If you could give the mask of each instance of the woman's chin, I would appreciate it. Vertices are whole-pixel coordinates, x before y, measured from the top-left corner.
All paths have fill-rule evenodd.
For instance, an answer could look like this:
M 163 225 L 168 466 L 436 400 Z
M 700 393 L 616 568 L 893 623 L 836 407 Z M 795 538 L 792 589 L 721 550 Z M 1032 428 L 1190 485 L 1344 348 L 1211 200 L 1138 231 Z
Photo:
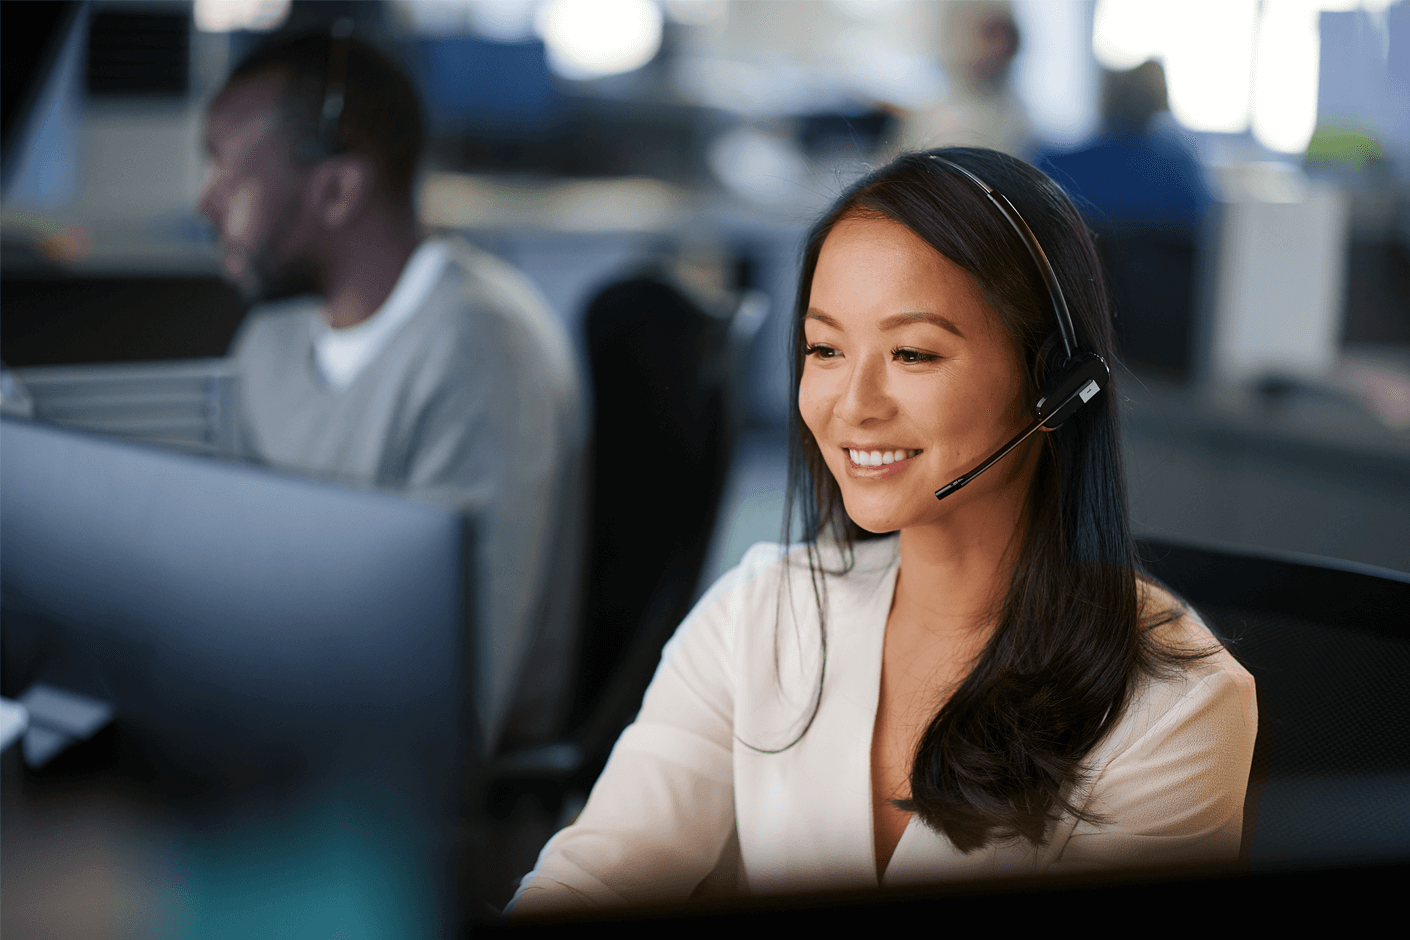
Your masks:
M 861 507 L 855 512 L 848 506 L 848 516 L 856 525 L 867 532 L 875 534 L 886 534 L 895 532 L 917 522 L 916 513 L 906 513 L 898 512 L 895 507 L 880 509 L 876 507 Z
M 864 526 L 859 523 L 859 527 L 865 532 L 878 536 L 893 534 L 899 530 L 896 528 L 890 528 L 883 526 Z

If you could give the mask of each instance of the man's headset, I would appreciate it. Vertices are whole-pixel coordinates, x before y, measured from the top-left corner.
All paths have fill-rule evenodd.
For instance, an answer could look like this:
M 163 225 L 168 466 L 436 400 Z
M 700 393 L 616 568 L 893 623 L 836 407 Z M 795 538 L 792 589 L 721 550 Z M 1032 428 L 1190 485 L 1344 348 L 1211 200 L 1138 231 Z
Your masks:
M 325 81 L 325 92 L 318 118 L 318 127 L 316 136 L 304 145 L 305 156 L 311 160 L 320 160 L 344 152 L 346 148 L 339 139 L 341 116 L 343 112 L 347 85 L 349 51 L 354 22 L 348 17 L 341 17 L 333 23 L 330 32 L 331 42 L 328 71 Z
M 1090 352 L 1079 351 L 1075 332 L 1065 299 L 1053 270 L 1036 236 L 1010 201 L 968 169 L 942 157 L 931 155 L 930 159 L 946 170 L 958 173 L 980 187 L 1025 244 L 1044 279 L 1056 324 L 1066 353 L 1066 358 L 1054 377 L 1047 381 L 1035 406 L 1036 417 L 1032 423 L 974 469 L 937 490 L 934 495 L 941 500 L 962 488 L 1000 460 L 1040 428 L 1055 429 L 1108 385 L 1111 372 L 1102 357 Z

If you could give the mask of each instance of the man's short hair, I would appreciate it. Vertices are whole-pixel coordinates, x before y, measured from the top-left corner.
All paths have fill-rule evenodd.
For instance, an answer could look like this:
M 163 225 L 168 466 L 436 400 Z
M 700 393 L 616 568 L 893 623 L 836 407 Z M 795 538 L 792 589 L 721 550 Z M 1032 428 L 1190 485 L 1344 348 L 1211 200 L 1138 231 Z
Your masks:
M 281 128 L 292 144 L 297 159 L 314 159 L 341 151 L 366 154 L 375 162 L 383 192 L 409 201 L 424 142 L 424 124 L 419 96 L 409 76 L 395 61 L 371 44 L 351 37 L 337 38 L 329 34 L 311 34 L 274 41 L 256 49 L 242 60 L 231 73 L 226 85 L 267 73 L 283 74 L 287 82 L 281 105 Z M 335 94 L 341 77 L 342 109 L 336 120 L 324 122 L 322 115 L 331 86 Z M 345 63 L 335 61 L 345 55 Z

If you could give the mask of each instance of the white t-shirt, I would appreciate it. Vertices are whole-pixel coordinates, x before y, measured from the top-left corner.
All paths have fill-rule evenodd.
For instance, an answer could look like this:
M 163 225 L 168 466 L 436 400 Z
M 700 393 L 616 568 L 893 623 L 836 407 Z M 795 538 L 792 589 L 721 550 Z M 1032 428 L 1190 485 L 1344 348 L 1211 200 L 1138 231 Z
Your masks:
M 320 374 L 333 389 L 345 389 L 376 356 L 400 327 L 420 309 L 452 257 L 450 247 L 444 241 L 428 240 L 422 242 L 408 260 L 391 294 L 371 317 L 351 327 L 334 329 L 321 317 L 310 320 L 313 332 L 314 351 Z

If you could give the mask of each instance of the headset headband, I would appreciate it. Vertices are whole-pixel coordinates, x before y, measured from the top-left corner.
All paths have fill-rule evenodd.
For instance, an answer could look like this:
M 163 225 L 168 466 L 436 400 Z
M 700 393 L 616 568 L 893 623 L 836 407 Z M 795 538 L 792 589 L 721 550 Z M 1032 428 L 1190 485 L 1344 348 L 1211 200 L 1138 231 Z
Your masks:
M 947 159 L 932 154 L 928 156 L 943 168 L 960 174 L 979 186 L 1023 241 L 1046 283 L 1054 316 L 1067 356 L 1061 367 L 1046 381 L 1035 407 L 1036 417 L 1032 422 L 974 469 L 935 491 L 936 499 L 943 499 L 967 485 L 1017 447 L 1041 427 L 1055 429 L 1096 396 L 1110 381 L 1110 370 L 1101 357 L 1089 352 L 1079 352 L 1075 331 L 1065 299 L 1052 268 L 1037 238 L 1021 215 L 1008 199 L 968 169 Z
M 350 40 L 353 30 L 353 21 L 347 17 L 341 17 L 333 23 L 330 32 L 332 41 L 329 53 L 329 66 L 325 84 L 325 96 L 319 113 L 318 146 L 324 156 L 330 156 L 343 150 L 338 141 L 340 120 L 344 109 Z
M 1006 197 L 968 169 L 947 159 L 932 154 L 928 157 L 948 169 L 962 175 L 980 187 L 1023 241 L 1045 281 L 1058 330 L 1065 348 L 1066 359 L 1071 359 L 1078 350 L 1076 335 L 1065 299 L 1054 272 L 1036 236 L 1018 211 Z

